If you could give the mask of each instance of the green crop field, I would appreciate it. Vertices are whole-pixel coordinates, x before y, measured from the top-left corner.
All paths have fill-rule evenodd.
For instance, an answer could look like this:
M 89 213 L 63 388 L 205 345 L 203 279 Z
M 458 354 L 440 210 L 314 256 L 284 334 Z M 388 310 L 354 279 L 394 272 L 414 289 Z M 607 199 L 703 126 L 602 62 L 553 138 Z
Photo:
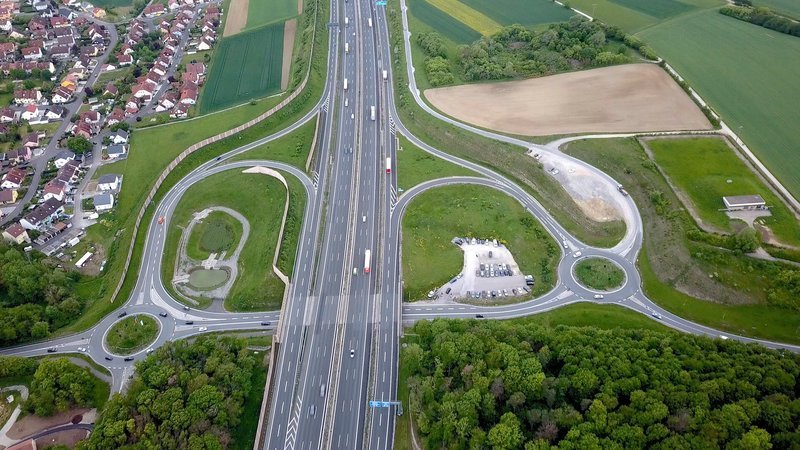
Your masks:
M 800 244 L 800 226 L 785 204 L 756 176 L 721 138 L 692 138 L 690 139 L 665 139 L 648 141 L 648 145 L 652 150 L 656 161 L 677 188 L 687 194 L 702 221 L 726 231 L 732 231 L 730 219 L 718 209 L 723 208 L 722 196 L 744 195 L 757 194 L 762 196 L 770 207 L 772 216 L 760 219 L 775 233 L 776 237 L 784 243 L 796 246 Z
M 557 244 L 543 228 L 517 201 L 503 193 L 484 186 L 465 185 L 436 188 L 422 193 L 411 202 L 402 221 L 402 260 L 405 282 L 405 294 L 409 300 L 423 299 L 429 290 L 437 288 L 459 273 L 463 265 L 463 252 L 451 242 L 454 237 L 468 237 L 493 238 L 504 241 L 516 260 L 521 271 L 534 275 L 537 281 L 532 294 L 542 294 L 552 288 L 554 281 L 554 272 L 559 253 Z
M 211 64 L 207 84 L 203 89 L 199 104 L 201 114 L 229 107 L 272 94 L 280 90 L 282 62 L 284 23 L 277 23 L 222 39 Z
M 671 20 L 642 32 L 640 37 L 651 45 L 684 76 L 706 101 L 720 113 L 725 121 L 745 142 L 769 169 L 796 196 L 800 196 L 800 148 L 796 147 L 797 131 L 800 127 L 800 112 L 796 100 L 800 95 L 800 86 L 797 76 L 800 71 L 800 39 L 757 26 L 709 10 Z
M 129 7 L 133 5 L 133 0 L 93 0 L 92 3 L 96 7 L 108 9 L 108 8 L 123 7 Z
M 248 15 L 245 30 L 257 28 L 261 26 L 278 22 L 282 22 L 298 15 L 298 4 L 297 0 L 257 1 L 253 0 L 248 3 Z
M 462 0 L 463 3 L 491 18 L 502 25 L 519 24 L 526 26 L 532 26 L 565 21 L 576 13 L 547 0 L 494 0 L 490 2 L 483 0 Z
M 615 25 L 629 32 L 636 32 L 674 17 L 703 8 L 709 8 L 719 6 L 725 3 L 719 0 L 686 0 L 682 1 L 672 0 L 572 0 L 568 3 L 573 7 L 608 24 Z
M 428 3 L 426 0 L 408 0 L 409 13 L 423 24 L 429 29 L 423 29 L 414 26 L 414 21 L 410 18 L 411 23 L 410 25 L 412 33 L 417 33 L 423 31 L 436 31 L 451 42 L 458 44 L 469 44 L 480 38 L 480 33 L 463 24 L 446 13 Z
M 503 26 L 481 12 L 476 10 L 457 0 L 425 0 L 430 4 L 440 10 L 472 29 L 486 36 L 492 35 Z
M 800 19 L 800 2 L 796 0 L 754 0 L 754 6 L 766 6 L 773 10 L 777 13 L 788 16 L 795 19 Z

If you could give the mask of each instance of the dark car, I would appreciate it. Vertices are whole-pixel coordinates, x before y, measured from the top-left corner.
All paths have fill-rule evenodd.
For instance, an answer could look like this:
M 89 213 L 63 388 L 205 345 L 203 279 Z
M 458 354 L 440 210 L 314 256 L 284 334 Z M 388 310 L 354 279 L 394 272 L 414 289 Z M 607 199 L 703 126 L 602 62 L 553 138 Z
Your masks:
M 113 358 L 109 356 L 105 356 L 104 359 L 108 361 L 112 361 L 113 359 Z
M 192 325 L 195 323 L 192 321 L 186 321 L 185 324 L 188 325 Z
M 261 321 L 261 325 L 264 326 L 269 326 L 270 324 L 270 322 L 263 321 L 262 323 Z
M 483 318 L 485 317 L 481 314 L 476 314 L 475 317 L 481 319 L 479 318 Z
M 135 359 L 132 357 L 128 357 L 124 358 L 124 361 L 129 362 L 129 361 L 133 361 Z
M 118 318 L 121 318 L 126 316 L 128 312 L 124 311 L 118 314 Z
M 57 351 L 57 350 L 58 349 L 50 347 L 52 348 L 48 348 L 47 351 L 49 353 L 53 353 Z
M 167 318 L 165 317 L 168 317 L 168 314 L 165 312 L 161 312 L 160 311 L 159 316 Z

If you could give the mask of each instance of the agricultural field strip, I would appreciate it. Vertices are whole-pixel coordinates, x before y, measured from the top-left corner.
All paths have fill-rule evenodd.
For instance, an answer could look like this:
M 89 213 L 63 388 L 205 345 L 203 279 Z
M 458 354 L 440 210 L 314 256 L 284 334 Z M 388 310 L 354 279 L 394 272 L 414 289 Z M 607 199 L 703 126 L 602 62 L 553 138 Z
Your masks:
M 502 25 L 480 12 L 456 0 L 425 0 L 435 7 L 448 14 L 460 22 L 485 36 L 491 35 L 501 29 Z

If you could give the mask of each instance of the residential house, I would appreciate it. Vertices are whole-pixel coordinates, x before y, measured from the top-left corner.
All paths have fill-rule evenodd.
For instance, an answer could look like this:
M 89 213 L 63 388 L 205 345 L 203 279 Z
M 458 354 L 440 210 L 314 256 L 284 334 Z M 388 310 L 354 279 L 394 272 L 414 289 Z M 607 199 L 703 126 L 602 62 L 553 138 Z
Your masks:
M 121 68 L 122 67 L 128 66 L 133 64 L 133 58 L 131 55 L 127 54 L 118 54 L 117 56 L 118 64 Z
M 17 168 L 12 168 L 9 172 L 4 175 L 0 184 L 0 188 L 7 189 L 19 189 L 24 181 L 27 175 L 27 171 Z
M 173 108 L 178 101 L 178 95 L 174 92 L 166 92 L 161 98 L 155 110 L 158 112 L 162 112 Z
M 73 160 L 66 163 L 58 170 L 56 178 L 57 179 L 62 181 L 69 185 L 71 185 L 77 182 L 79 178 L 80 174 L 79 168 L 81 163 L 76 160 Z
M 153 3 L 144 8 L 142 14 L 146 17 L 155 17 L 165 13 L 165 8 L 163 4 L 159 3 Z
M 112 126 L 124 120 L 125 116 L 125 112 L 119 108 L 115 108 L 109 115 L 106 122 L 107 126 Z
M 197 46 L 197 50 L 201 51 L 210 50 L 213 46 L 213 41 L 208 38 L 207 36 L 203 36 Z
M 129 133 L 126 131 L 121 129 L 110 135 L 110 139 L 113 144 L 124 144 L 128 143 L 129 139 Z
M 206 69 L 205 65 L 202 63 L 190 63 L 186 65 L 186 69 L 182 77 L 182 80 L 191 82 L 197 85 L 203 85 Z
M 5 189 L 0 191 L 0 204 L 10 204 L 16 202 L 18 197 L 18 191 L 14 189 Z
M 4 108 L 0 109 L 0 123 L 14 123 L 18 121 L 20 117 L 20 112 L 13 109 L 9 107 Z
M 112 209 L 114 205 L 114 196 L 110 193 L 102 193 L 94 196 L 93 200 L 95 211 L 99 212 L 103 212 L 108 211 Z
M 81 121 L 89 123 L 93 125 L 97 125 L 101 123 L 102 115 L 97 111 L 89 110 L 81 113 L 79 117 Z
M 53 105 L 47 109 L 46 114 L 45 112 L 45 117 L 50 120 L 56 120 L 63 117 L 64 113 L 67 112 L 65 108 L 59 105 Z
M 122 180 L 121 175 L 115 174 L 106 174 L 101 176 L 98 180 L 97 184 L 97 188 L 101 191 L 117 191 L 120 189 Z
M 191 82 L 185 82 L 182 87 L 180 93 L 180 103 L 191 105 L 195 104 L 198 98 L 198 89 L 197 85 Z
M 35 149 L 40 146 L 40 142 L 45 136 L 44 132 L 33 132 L 28 134 L 22 138 L 22 144 L 23 148 Z
M 54 197 L 56 200 L 63 201 L 67 191 L 69 187 L 66 183 L 58 179 L 54 179 L 46 183 L 43 189 L 43 199 L 48 200 Z
M 133 87 L 131 91 L 134 97 L 139 99 L 143 99 L 146 101 L 150 101 L 155 91 L 155 85 L 148 83 L 143 83 L 137 85 Z
M 25 243 L 30 243 L 31 241 L 27 233 L 27 230 L 18 223 L 15 223 L 6 228 L 3 232 L 2 235 L 4 239 L 7 242 L 19 245 Z
M 50 198 L 40 205 L 36 207 L 33 211 L 23 217 L 20 221 L 20 225 L 26 229 L 44 231 L 46 227 L 52 223 L 63 211 L 64 203 L 54 198 Z
M 52 103 L 56 104 L 60 104 L 67 103 L 72 97 L 72 91 L 65 87 L 59 85 L 54 91 L 51 99 Z
M 30 161 L 32 157 L 32 153 L 30 148 L 26 147 L 20 147 L 20 148 L 8 151 L 6 154 L 6 159 L 9 163 L 18 164 Z
M 31 121 L 36 119 L 40 117 L 43 111 L 39 107 L 38 105 L 34 104 L 28 104 L 23 111 L 20 116 L 21 119 L 27 121 Z
M 22 49 L 22 55 L 25 60 L 36 60 L 41 59 L 44 55 L 41 47 L 27 47 Z
M 123 144 L 116 144 L 108 147 L 106 151 L 109 159 L 115 159 L 123 157 L 127 154 L 128 149 L 127 145 Z
M 62 60 L 70 58 L 71 54 L 71 46 L 65 45 L 58 45 L 53 47 L 50 51 L 50 56 L 54 59 L 58 59 Z
M 16 59 L 17 44 L 13 42 L 6 42 L 4 43 L 0 43 L 0 60 L 12 62 Z
M 88 122 L 81 121 L 75 125 L 74 129 L 73 134 L 77 136 L 81 136 L 87 139 L 91 139 L 94 134 L 94 130 L 92 126 Z
M 105 87 L 105 89 L 103 93 L 103 96 L 110 97 L 115 97 L 118 93 L 118 88 L 112 83 L 108 83 Z
M 76 154 L 69 150 L 61 150 L 54 158 L 54 164 L 56 168 L 60 169 L 67 163 L 76 159 Z
M 170 114 L 170 117 L 175 118 L 184 118 L 188 117 L 188 112 L 191 106 L 191 105 L 184 103 L 178 103 L 174 108 Z
M 59 16 L 55 16 L 57 17 L 52 17 L 50 20 L 50 24 L 52 28 L 54 28 L 69 27 L 70 25 L 69 20 L 65 17 Z
M 41 100 L 42 96 L 40 91 L 36 89 L 31 89 L 29 90 L 25 89 L 23 90 L 18 90 L 14 91 L 14 102 L 19 105 L 27 105 L 37 103 Z

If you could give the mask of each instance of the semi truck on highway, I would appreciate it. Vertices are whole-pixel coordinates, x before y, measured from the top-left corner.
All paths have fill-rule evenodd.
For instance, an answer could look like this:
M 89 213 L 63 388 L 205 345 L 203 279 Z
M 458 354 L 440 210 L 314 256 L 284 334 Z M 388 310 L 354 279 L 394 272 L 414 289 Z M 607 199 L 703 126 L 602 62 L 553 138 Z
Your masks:
M 375 106 L 371 106 L 370 109 L 370 117 L 372 121 L 375 121 L 376 119 L 376 108 Z
M 348 79 L 346 78 L 344 78 L 343 82 L 343 86 L 344 90 L 347 90 L 348 88 Z
M 349 43 L 346 42 L 345 45 L 345 52 L 348 53 L 349 53 Z
M 369 275 L 370 271 L 370 267 L 371 251 L 368 249 L 365 250 L 365 254 L 364 273 Z
M 391 173 L 391 158 L 386 158 L 385 165 L 385 169 L 387 174 Z
M 371 27 L 372 27 L 372 18 L 368 18 L 368 26 Z
M 349 18 L 347 17 L 345 17 L 345 26 L 349 25 Z

